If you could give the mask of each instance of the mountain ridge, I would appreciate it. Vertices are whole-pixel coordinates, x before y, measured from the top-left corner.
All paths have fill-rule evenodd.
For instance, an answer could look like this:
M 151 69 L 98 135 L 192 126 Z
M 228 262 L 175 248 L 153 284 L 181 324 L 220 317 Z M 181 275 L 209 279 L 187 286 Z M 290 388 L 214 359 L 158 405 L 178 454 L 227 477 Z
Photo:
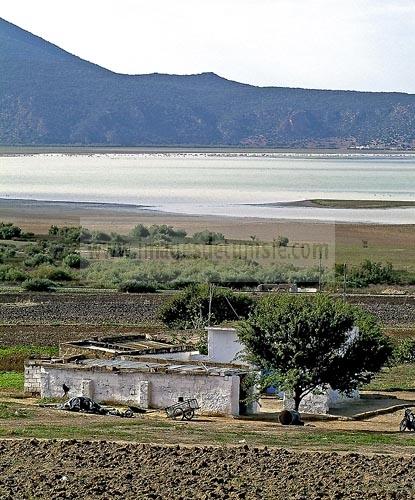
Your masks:
M 51 43 L 0 18 L 0 146 L 22 145 L 137 146 L 209 146 L 319 148 L 365 147 L 407 149 L 415 147 L 415 95 L 399 92 L 363 92 L 352 90 L 326 90 L 283 87 L 260 87 L 226 79 L 212 72 L 189 75 L 174 75 L 159 73 L 132 75 L 117 73 L 80 58 Z

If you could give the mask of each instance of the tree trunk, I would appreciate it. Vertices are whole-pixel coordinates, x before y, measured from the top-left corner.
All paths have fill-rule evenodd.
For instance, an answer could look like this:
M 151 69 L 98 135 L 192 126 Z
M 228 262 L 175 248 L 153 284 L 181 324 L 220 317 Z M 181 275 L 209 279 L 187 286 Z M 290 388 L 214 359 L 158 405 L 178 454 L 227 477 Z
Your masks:
M 298 412 L 299 411 L 299 407 L 302 399 L 302 390 L 299 388 L 295 388 L 294 393 L 294 410 Z

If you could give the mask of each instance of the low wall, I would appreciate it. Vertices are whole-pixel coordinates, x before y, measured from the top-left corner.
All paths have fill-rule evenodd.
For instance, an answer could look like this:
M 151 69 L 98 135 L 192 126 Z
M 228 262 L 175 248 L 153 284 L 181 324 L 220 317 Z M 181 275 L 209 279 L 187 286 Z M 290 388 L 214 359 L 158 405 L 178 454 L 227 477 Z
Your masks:
M 319 391 L 319 393 L 315 394 L 311 393 L 304 397 L 300 404 L 299 411 L 300 413 L 319 414 L 328 414 L 332 408 L 338 405 L 350 403 L 360 398 L 359 391 L 353 391 L 350 397 L 336 390 L 330 388 L 328 389 Z M 294 410 L 294 401 L 292 398 L 284 396 L 283 403 L 284 409 L 290 410 Z
M 68 396 L 72 397 L 81 395 L 90 397 L 98 402 L 111 401 L 134 404 L 146 408 L 163 408 L 177 402 L 180 396 L 185 399 L 194 398 L 198 400 L 202 413 L 225 415 L 239 415 L 239 388 L 240 380 L 239 376 L 216 376 L 200 374 L 166 373 L 143 372 L 137 371 L 116 371 L 79 368 L 72 365 L 41 365 L 40 373 L 36 372 L 36 383 L 40 385 L 40 393 L 42 397 L 63 397 L 62 385 L 66 384 L 70 389 Z M 35 370 L 31 366 L 27 373 L 32 381 Z
M 41 395 L 41 367 L 42 366 L 30 363 L 25 365 L 24 378 L 24 393 L 35 394 Z

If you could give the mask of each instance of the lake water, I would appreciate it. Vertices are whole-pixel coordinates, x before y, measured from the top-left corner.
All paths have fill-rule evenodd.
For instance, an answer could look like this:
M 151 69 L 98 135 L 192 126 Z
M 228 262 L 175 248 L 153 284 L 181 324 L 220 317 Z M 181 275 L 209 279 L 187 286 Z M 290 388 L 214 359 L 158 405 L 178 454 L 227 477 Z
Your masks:
M 45 200 L 104 202 L 142 205 L 169 212 L 196 214 L 211 214 L 300 219 L 309 219 L 390 223 L 415 223 L 415 208 L 398 209 L 344 210 L 298 207 L 264 207 L 257 204 L 295 201 L 313 198 L 399 200 L 415 201 L 415 154 L 403 154 L 398 156 L 382 155 L 337 154 L 329 155 L 297 154 L 177 154 L 160 153 L 156 154 L 104 154 L 74 155 L 54 154 L 0 157 L 0 197 Z

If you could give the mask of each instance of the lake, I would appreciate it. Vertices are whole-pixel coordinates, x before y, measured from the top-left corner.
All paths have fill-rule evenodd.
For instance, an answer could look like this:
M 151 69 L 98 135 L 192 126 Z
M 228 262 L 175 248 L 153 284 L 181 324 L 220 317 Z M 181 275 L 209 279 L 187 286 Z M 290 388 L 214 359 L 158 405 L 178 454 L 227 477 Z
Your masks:
M 105 202 L 141 205 L 164 211 L 180 213 L 230 215 L 278 218 L 285 219 L 314 219 L 343 222 L 415 223 L 415 208 L 375 209 L 370 210 L 313 208 L 288 206 L 266 207 L 259 205 L 268 203 L 287 202 L 316 198 L 394 200 L 415 201 L 415 155 L 410 153 L 398 155 L 366 154 L 315 154 L 283 153 L 279 154 L 221 153 L 166 153 L 144 154 L 53 154 L 0 156 L 0 197 L 45 200 Z

